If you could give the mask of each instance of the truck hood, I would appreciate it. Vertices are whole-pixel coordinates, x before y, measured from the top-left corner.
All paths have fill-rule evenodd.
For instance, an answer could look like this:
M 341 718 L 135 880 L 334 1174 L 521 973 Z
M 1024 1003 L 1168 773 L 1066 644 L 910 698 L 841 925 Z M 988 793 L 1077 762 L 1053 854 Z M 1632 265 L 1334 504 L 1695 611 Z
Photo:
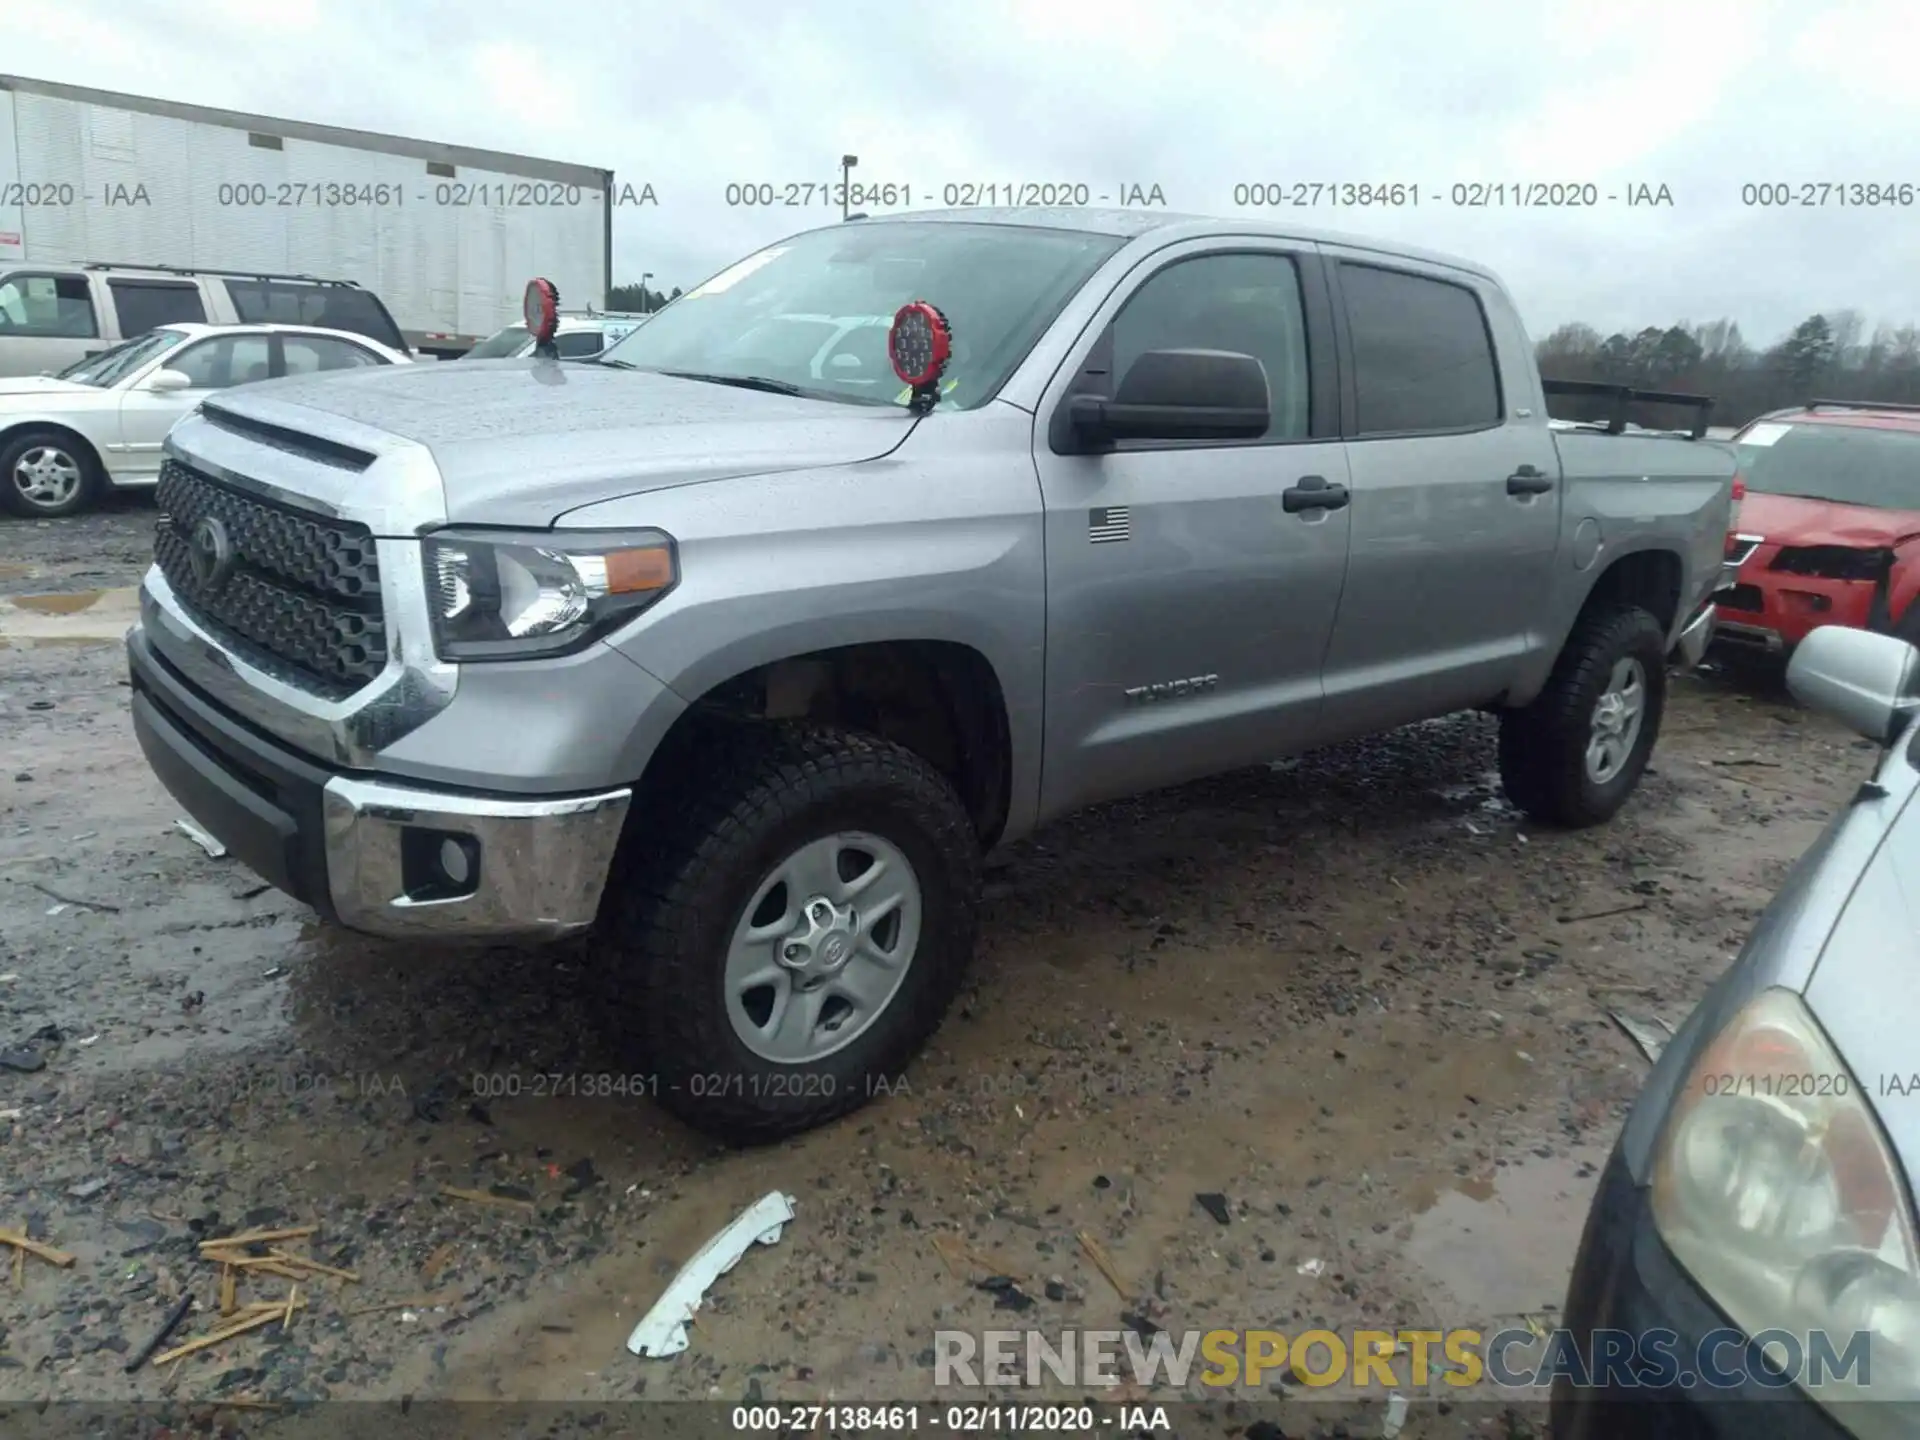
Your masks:
M 906 438 L 912 422 L 903 409 L 799 399 L 637 371 L 539 360 L 500 360 L 371 368 L 263 382 L 216 398 L 216 407 L 274 425 L 367 449 L 370 432 L 427 447 L 442 474 L 449 522 L 544 527 L 580 506 L 645 492 L 714 480 L 854 463 L 884 456 Z
M 1868 549 L 1892 546 L 1920 536 L 1920 511 L 1873 508 L 1798 497 L 1749 491 L 1743 502 L 1739 523 L 1742 532 L 1765 537 L 1768 542 L 1793 546 L 1835 546 Z

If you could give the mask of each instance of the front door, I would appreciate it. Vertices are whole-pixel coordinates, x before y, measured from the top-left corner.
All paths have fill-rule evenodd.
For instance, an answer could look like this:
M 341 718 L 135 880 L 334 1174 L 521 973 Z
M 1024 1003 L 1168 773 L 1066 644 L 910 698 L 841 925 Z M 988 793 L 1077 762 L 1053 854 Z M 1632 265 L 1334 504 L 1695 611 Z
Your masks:
M 1289 509 L 1282 494 L 1309 476 L 1337 488 L 1349 479 L 1339 438 L 1330 305 L 1316 250 L 1274 241 L 1213 239 L 1172 246 L 1146 259 L 1119 284 L 1043 398 L 1036 424 L 1036 457 L 1045 507 L 1048 601 L 1042 818 L 1105 799 L 1269 759 L 1313 743 L 1321 702 L 1321 668 L 1346 565 L 1349 518 L 1346 509 L 1315 504 Z M 1273 421 L 1265 437 L 1250 442 L 1135 441 L 1098 455 L 1059 453 L 1066 406 L 1074 393 L 1111 393 L 1133 359 L 1147 350 L 1201 348 L 1253 354 L 1266 370 Z
M 106 456 L 107 467 L 119 483 L 140 483 L 157 478 L 162 459 L 162 443 L 172 425 L 214 391 L 266 379 L 273 375 L 272 336 L 264 333 L 246 333 L 197 340 L 172 351 L 158 365 L 124 389 L 120 415 L 120 443 Z M 164 368 L 187 375 L 191 388 L 168 391 L 150 390 L 152 376 Z

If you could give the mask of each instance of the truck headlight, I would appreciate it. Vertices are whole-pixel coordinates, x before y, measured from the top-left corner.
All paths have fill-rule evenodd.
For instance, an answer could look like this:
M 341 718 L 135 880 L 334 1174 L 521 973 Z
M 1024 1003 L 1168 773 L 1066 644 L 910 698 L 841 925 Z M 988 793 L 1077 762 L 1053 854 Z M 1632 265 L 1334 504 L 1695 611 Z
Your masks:
M 1913 1434 L 1913 1402 L 1920 1394 L 1920 1271 L 1912 1209 L 1902 1172 L 1867 1099 L 1801 999 L 1789 991 L 1773 988 L 1751 1001 L 1709 1045 L 1676 1098 L 1654 1158 L 1651 1215 L 1668 1248 L 1732 1322 L 1752 1337 L 1771 1331 L 1791 1332 L 1806 1354 L 1787 1358 L 1804 1366 L 1813 1356 L 1812 1332 L 1824 1332 L 1831 1356 L 1844 1356 L 1857 1333 L 1870 1332 L 1870 1371 L 1820 1377 L 1806 1392 L 1825 1405 L 1845 1404 L 1845 1424 L 1858 1435 Z
M 677 560 L 673 539 L 661 532 L 501 532 L 449 530 L 426 536 L 423 551 L 436 651 L 442 659 L 454 661 L 510 660 L 575 651 L 658 601 L 678 581 Z

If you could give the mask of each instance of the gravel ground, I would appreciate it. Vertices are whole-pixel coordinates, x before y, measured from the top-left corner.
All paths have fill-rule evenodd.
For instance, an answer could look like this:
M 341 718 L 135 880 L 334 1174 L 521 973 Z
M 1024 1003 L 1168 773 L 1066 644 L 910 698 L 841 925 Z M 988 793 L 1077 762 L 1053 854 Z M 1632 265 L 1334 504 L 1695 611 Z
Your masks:
M 1789 865 L 1871 766 L 1871 753 L 1767 684 L 1704 673 L 1677 681 L 1662 744 L 1639 796 L 1612 825 L 1576 835 L 1534 829 L 1499 798 L 1489 720 L 1461 716 L 1087 813 L 993 858 L 981 953 L 962 1002 L 905 1082 L 841 1124 L 767 1151 L 716 1150 L 615 1078 L 636 1067 L 595 1032 L 581 949 L 420 949 L 343 934 L 183 835 L 130 735 L 118 646 L 109 639 L 5 639 L 21 595 L 64 594 L 55 611 L 118 613 L 144 565 L 153 511 L 141 500 L 55 525 L 0 521 L 0 1049 L 0 1223 L 77 1256 L 66 1270 L 28 1260 L 21 1289 L 0 1289 L 0 1401 L 460 1399 L 604 1403 L 628 1398 L 786 1401 L 931 1398 L 935 1329 L 1482 1326 L 1556 1313 L 1594 1180 L 1647 1067 L 1608 1012 L 1676 1023 L 1730 958 Z M 305 1254 L 359 1278 L 303 1281 L 311 1306 L 290 1330 L 264 1329 L 164 1367 L 124 1368 L 182 1293 L 213 1309 L 219 1279 L 197 1242 L 246 1227 L 317 1227 Z M 643 1361 L 623 1341 L 677 1267 L 731 1214 L 775 1186 L 797 1197 L 796 1221 L 716 1286 L 682 1356 Z M 1272 1434 L 1379 1433 L 1379 1398 L 1351 1410 L 1281 1385 Z M 1403 1434 L 1539 1434 L 1536 1411 L 1420 1405 Z M 291 1280 L 251 1270 L 241 1300 L 285 1297 Z M 1109 1257 L 1118 1287 L 1088 1258 L 1082 1232 Z

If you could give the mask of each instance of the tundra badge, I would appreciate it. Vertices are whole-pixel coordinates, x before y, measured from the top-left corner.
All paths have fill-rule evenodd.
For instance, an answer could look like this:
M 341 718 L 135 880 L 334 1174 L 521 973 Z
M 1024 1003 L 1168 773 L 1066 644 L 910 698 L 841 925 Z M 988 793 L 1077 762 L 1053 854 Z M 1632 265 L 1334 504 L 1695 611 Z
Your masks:
M 1128 688 L 1123 692 L 1127 704 L 1151 703 L 1169 699 L 1187 697 L 1210 691 L 1217 687 L 1219 677 L 1216 673 L 1177 680 Z

